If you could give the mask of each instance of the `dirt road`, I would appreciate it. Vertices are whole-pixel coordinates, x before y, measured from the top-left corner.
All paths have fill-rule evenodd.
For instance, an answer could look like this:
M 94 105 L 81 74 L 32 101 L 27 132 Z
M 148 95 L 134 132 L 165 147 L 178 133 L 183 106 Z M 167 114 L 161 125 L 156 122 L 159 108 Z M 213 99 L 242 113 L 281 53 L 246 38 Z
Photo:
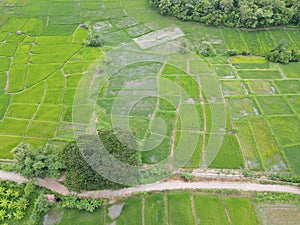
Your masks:
M 266 185 L 254 183 L 240 182 L 219 182 L 215 181 L 203 182 L 192 182 L 172 181 L 167 182 L 159 182 L 151 184 L 143 185 L 135 187 L 126 188 L 118 190 L 112 190 L 92 191 L 84 192 L 77 194 L 79 198 L 80 197 L 102 198 L 121 197 L 136 193 L 146 192 L 153 191 L 176 190 L 193 189 L 219 189 L 217 190 L 225 189 L 230 190 L 253 191 L 261 191 L 280 192 L 284 192 L 296 194 L 300 195 L 300 188 L 294 186 L 282 185 Z M 53 179 L 46 178 L 44 179 L 39 179 L 39 177 L 36 181 L 38 186 L 44 187 L 58 193 L 65 195 L 70 193 L 66 187 L 60 183 Z M 29 180 L 13 172 L 6 172 L 0 170 L 0 180 L 8 180 L 20 183 L 28 181 Z

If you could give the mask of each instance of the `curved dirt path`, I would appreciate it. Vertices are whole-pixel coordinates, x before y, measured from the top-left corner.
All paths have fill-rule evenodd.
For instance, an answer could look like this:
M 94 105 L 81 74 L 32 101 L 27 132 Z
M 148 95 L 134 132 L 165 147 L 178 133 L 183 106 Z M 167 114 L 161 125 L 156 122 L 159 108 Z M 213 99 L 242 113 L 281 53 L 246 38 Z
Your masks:
M 118 190 L 112 190 L 90 191 L 84 192 L 77 194 L 78 197 L 83 198 L 89 197 L 94 198 L 101 198 L 124 197 L 130 195 L 134 193 L 139 193 L 153 191 L 178 190 L 193 189 L 222 189 L 233 190 L 250 191 L 254 191 L 283 192 L 296 194 L 300 195 L 300 188 L 294 186 L 282 185 L 266 185 L 254 183 L 240 182 L 219 182 L 215 181 L 203 182 L 191 182 L 173 181 L 168 182 L 159 182 L 151 184 L 143 185 L 135 187 L 126 188 Z M 71 194 L 66 187 L 54 179 L 47 178 L 43 179 L 37 178 L 36 181 L 38 186 L 44 187 L 53 191 L 64 195 Z M 20 183 L 28 181 L 28 180 L 17 173 L 11 172 L 0 171 L 0 180 L 8 180 Z

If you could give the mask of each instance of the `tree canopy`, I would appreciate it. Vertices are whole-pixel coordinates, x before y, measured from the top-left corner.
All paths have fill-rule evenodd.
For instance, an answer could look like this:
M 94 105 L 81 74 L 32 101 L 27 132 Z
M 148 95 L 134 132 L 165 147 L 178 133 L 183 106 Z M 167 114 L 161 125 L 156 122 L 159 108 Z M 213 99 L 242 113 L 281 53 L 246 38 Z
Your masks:
M 183 20 L 197 21 L 209 25 L 219 26 L 220 25 L 235 28 L 243 27 L 248 28 L 259 28 L 291 24 L 300 25 L 300 0 L 149 0 L 153 5 L 157 7 L 162 14 L 176 17 Z
M 123 187 L 123 185 L 118 184 L 111 181 L 103 177 L 91 168 L 84 158 L 83 154 L 87 157 L 89 157 L 85 155 L 90 155 L 96 165 L 99 165 L 104 159 L 96 157 L 97 153 L 93 152 L 81 152 L 75 141 L 68 144 L 64 149 L 62 155 L 66 168 L 66 174 L 65 185 L 71 190 L 78 191 L 83 190 L 87 190 L 102 189 L 107 188 L 111 189 Z M 103 129 L 103 130 L 98 131 L 98 135 L 106 149 L 112 156 L 119 160 L 128 164 L 137 166 L 141 165 L 141 159 L 140 152 L 136 151 L 136 144 L 135 140 L 129 133 L 122 131 L 115 132 L 108 130 Z M 84 141 L 94 141 L 87 136 L 86 136 Z M 126 143 L 122 142 L 119 140 L 126 140 Z M 93 151 L 97 151 L 97 149 L 93 149 Z

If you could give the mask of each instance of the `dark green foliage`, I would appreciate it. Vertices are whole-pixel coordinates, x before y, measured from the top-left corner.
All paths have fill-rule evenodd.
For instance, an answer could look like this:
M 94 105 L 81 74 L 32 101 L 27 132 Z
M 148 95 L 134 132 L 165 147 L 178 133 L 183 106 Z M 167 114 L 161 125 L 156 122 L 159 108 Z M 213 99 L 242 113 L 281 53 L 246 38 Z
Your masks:
M 47 177 L 59 177 L 61 171 L 64 167 L 61 160 L 57 153 L 55 153 L 55 149 L 53 145 L 48 144 L 43 147 L 39 147 L 36 151 L 32 150 L 28 144 L 22 144 L 13 149 L 14 158 L 17 162 L 18 172 L 20 172 L 23 176 L 28 177 L 42 177 L 40 178 Z
M 175 1 L 167 0 L 150 0 L 151 3 L 158 8 L 163 15 L 171 15 L 183 20 L 188 20 L 197 21 L 209 25 L 217 26 L 221 25 L 229 27 L 237 27 L 256 28 L 285 25 L 292 23 L 296 25 L 300 23 L 300 8 L 297 1 L 283 0 L 285 1 L 277 0 L 263 0 L 265 1 L 255 0 L 250 1 L 244 0 L 216 0 L 212 1 L 204 0 L 179 0 Z
M 89 198 L 79 199 L 72 195 L 67 195 L 62 198 L 62 202 L 61 203 L 62 207 L 67 208 L 75 208 L 80 210 L 84 210 L 88 212 L 93 212 L 103 204 L 103 199 L 97 199 Z
M 89 151 L 91 152 L 85 151 L 87 152 L 82 153 L 75 142 L 70 142 L 64 149 L 62 155 L 66 168 L 66 174 L 65 185 L 71 190 L 79 191 L 80 190 L 90 190 L 108 188 L 113 189 L 122 187 L 122 185 L 113 182 L 103 177 L 93 170 L 85 160 L 83 154 L 90 159 L 92 159 L 94 164 L 92 165 L 98 165 L 102 164 L 102 158 L 97 157 L 97 152 Z M 134 138 L 128 133 L 119 131 L 115 132 L 107 130 L 100 130 L 98 134 L 106 150 L 114 157 L 119 160 L 128 164 L 137 166 L 141 164 L 141 157 L 139 152 L 134 150 L 137 147 Z M 86 138 L 85 142 L 94 141 L 87 137 L 82 138 Z M 119 140 L 125 140 L 126 142 L 123 141 L 123 143 Z M 93 149 L 97 151 L 99 149 Z M 109 170 L 110 168 L 106 168 Z
M 290 52 L 287 48 L 286 50 L 286 42 L 283 40 L 281 40 L 274 49 L 271 50 L 266 56 L 266 58 L 270 61 L 284 64 L 288 64 L 290 62 L 299 62 L 300 60 L 300 51 L 297 49 L 292 49 Z
M 40 194 L 40 195 L 36 200 L 34 204 L 34 207 L 31 215 L 29 220 L 29 224 L 32 225 L 36 225 L 40 224 L 42 219 L 44 215 L 49 209 L 51 205 L 51 204 L 46 197 L 42 194 Z

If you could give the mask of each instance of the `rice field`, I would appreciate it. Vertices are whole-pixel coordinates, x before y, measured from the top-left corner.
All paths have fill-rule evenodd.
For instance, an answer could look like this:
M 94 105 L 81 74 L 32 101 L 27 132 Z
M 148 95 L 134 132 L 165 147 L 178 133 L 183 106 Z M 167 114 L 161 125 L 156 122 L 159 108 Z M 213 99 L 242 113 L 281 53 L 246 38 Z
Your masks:
M 88 224 L 92 223 L 103 224 L 132 224 L 136 225 L 143 224 L 147 225 L 166 224 L 166 223 L 176 225 L 186 224 L 190 225 L 201 224 L 213 224 L 217 225 L 236 224 L 250 225 L 265 224 L 281 224 L 287 221 L 294 225 L 299 217 L 299 210 L 298 199 L 293 202 L 289 202 L 289 200 L 276 200 L 270 201 L 264 200 L 256 201 L 255 196 L 259 194 L 263 196 L 265 193 L 249 193 L 226 192 L 218 191 L 211 193 L 204 191 L 195 190 L 195 191 L 168 192 L 158 193 L 146 193 L 121 199 L 115 199 L 113 203 L 109 203 L 97 209 L 94 213 L 90 213 L 73 209 L 66 209 L 54 208 L 48 215 L 48 219 L 56 221 L 56 224 Z M 273 194 L 274 200 L 277 194 Z
M 50 142 L 66 143 L 74 138 L 72 126 L 73 101 L 81 80 L 91 75 L 97 70 L 103 86 L 96 100 L 96 128 L 112 128 L 113 120 L 110 116 L 115 113 L 118 122 L 128 113 L 128 127 L 136 137 L 143 150 L 142 159 L 144 164 L 155 164 L 169 159 L 184 168 L 199 168 L 203 166 L 220 169 L 236 169 L 249 168 L 253 170 L 282 171 L 298 171 L 291 155 L 291 146 L 299 146 L 300 80 L 300 63 L 293 63 L 282 65 L 268 62 L 263 56 L 267 53 L 282 39 L 286 41 L 289 48 L 299 46 L 300 29 L 272 29 L 263 31 L 235 30 L 227 28 L 209 27 L 196 23 L 179 21 L 159 15 L 145 0 L 101 1 L 92 0 L 64 1 L 28 0 L 28 3 L 18 0 L 13 3 L 1 0 L 0 10 L 0 30 L 0 158 L 12 158 L 11 149 L 21 142 L 37 146 Z M 85 46 L 84 41 L 87 37 L 87 31 L 79 25 L 90 20 L 94 25 L 94 29 L 102 34 L 104 48 L 94 48 Z M 195 47 L 205 41 L 211 41 L 217 52 L 217 56 L 206 58 L 194 53 Z M 209 165 L 205 165 L 213 141 L 218 139 L 219 145 L 214 145 L 215 155 Z M 240 54 L 251 53 L 250 56 L 237 56 L 229 57 L 224 54 L 229 49 L 236 49 Z M 140 43 L 147 37 L 153 40 L 164 32 L 159 42 Z M 117 111 L 113 110 L 118 99 L 123 100 Z M 19 30 L 23 31 L 19 36 L 15 33 Z M 216 139 L 222 133 L 223 138 Z M 97 66 L 92 64 L 97 60 Z M 106 74 L 102 73 L 104 67 Z

